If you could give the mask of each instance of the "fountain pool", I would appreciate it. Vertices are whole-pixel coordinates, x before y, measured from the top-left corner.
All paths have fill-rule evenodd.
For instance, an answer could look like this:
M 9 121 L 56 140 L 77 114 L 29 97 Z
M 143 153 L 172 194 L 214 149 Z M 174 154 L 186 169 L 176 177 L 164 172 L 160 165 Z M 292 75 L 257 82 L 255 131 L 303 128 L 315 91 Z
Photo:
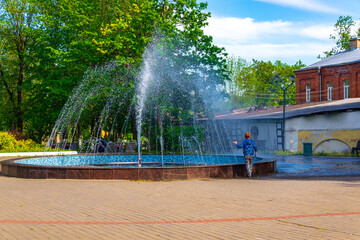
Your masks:
M 76 148 L 82 155 L 9 160 L 1 163 L 3 175 L 25 178 L 95 179 L 160 180 L 203 178 L 222 178 L 245 177 L 246 172 L 243 158 L 238 156 L 227 129 L 215 119 L 217 113 L 229 108 L 227 95 L 224 91 L 226 78 L 216 66 L 200 58 L 191 46 L 181 46 L 185 42 L 179 41 L 179 45 L 169 44 L 156 38 L 145 51 L 142 65 L 138 68 L 123 65 L 116 61 L 112 61 L 104 65 L 91 68 L 85 73 L 83 79 L 70 96 L 59 116 L 48 140 L 47 148 Z M 137 155 L 119 154 L 115 155 L 105 154 L 99 155 L 99 143 L 104 148 L 102 152 L 114 152 L 106 148 L 106 142 L 121 146 L 125 143 L 126 151 L 130 150 L 130 143 L 137 146 Z M 258 159 L 253 168 L 253 176 L 267 175 L 275 172 L 275 161 Z M 179 155 L 166 155 L 167 152 L 180 153 Z M 148 156 L 143 151 L 156 153 Z M 213 153 L 209 155 L 203 153 Z
M 2 175 L 24 178 L 47 179 L 113 179 L 136 180 L 169 180 L 182 179 L 205 178 L 233 178 L 246 176 L 246 171 L 243 157 L 239 156 L 221 155 L 148 155 L 144 154 L 142 158 L 142 167 L 138 167 L 138 155 L 100 155 L 45 157 L 39 158 L 26 158 L 10 160 L 1 162 L 2 170 Z M 267 159 L 256 158 L 253 168 L 253 176 L 263 176 L 275 173 L 275 161 Z

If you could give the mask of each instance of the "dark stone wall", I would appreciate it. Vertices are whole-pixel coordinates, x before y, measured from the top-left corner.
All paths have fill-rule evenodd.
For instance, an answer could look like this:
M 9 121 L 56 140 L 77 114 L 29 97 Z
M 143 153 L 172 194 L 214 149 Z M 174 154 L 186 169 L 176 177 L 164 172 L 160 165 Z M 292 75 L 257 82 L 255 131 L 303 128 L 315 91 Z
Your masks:
M 230 178 L 245 177 L 246 173 L 245 164 L 223 165 L 199 166 L 177 167 L 155 167 L 127 168 L 93 167 L 89 168 L 83 167 L 56 167 L 36 166 L 20 164 L 16 164 L 14 160 L 9 160 L 7 161 L 1 162 L 2 170 L 2 175 L 21 178 L 44 179 L 101 179 L 146 180 L 154 181 L 167 180 L 179 180 L 205 178 Z M 272 174 L 275 172 L 275 161 L 265 161 L 256 163 L 253 166 L 253 176 L 264 176 Z

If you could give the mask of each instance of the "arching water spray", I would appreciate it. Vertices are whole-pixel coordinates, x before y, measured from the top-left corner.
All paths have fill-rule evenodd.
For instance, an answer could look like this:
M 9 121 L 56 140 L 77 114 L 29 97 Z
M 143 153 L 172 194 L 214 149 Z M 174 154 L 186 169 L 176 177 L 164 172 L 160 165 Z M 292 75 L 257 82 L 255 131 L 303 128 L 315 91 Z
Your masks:
M 147 97 L 147 90 L 149 86 L 149 84 L 152 78 L 152 75 L 149 60 L 145 60 L 144 65 L 144 66 L 141 72 L 139 84 L 137 89 L 137 93 L 136 118 L 137 138 L 138 142 L 138 165 L 141 166 L 141 131 L 142 127 L 143 113 L 145 105 L 145 101 Z
M 84 79 L 66 105 L 50 139 L 54 141 L 60 133 L 63 138 L 60 143 L 73 143 L 79 139 L 83 140 L 78 149 L 83 149 L 82 153 L 96 154 L 100 153 L 96 143 L 104 136 L 109 143 L 104 152 L 112 153 L 115 145 L 119 146 L 116 151 L 121 154 L 122 142 L 132 137 L 130 131 L 137 136 L 137 152 L 138 156 L 134 156 L 132 164 L 140 166 L 145 164 L 147 158 L 143 154 L 143 147 L 147 148 L 150 152 L 158 154 L 155 161 L 165 167 L 167 163 L 164 157 L 165 153 L 175 153 L 183 155 L 181 159 L 184 164 L 203 163 L 203 159 L 209 154 L 219 155 L 230 152 L 227 148 L 232 141 L 223 139 L 226 135 L 214 118 L 217 104 L 223 99 L 217 88 L 218 80 L 216 75 L 211 74 L 211 69 L 199 60 L 197 56 L 191 56 L 191 50 L 185 50 L 172 46 L 168 46 L 161 41 L 157 41 L 149 45 L 143 56 L 143 63 L 140 70 L 136 67 L 132 68 L 114 63 L 94 68 L 90 70 L 84 75 Z M 133 111 L 135 107 L 135 119 L 128 128 L 129 118 L 133 119 Z M 143 137 L 148 142 L 147 146 L 142 143 Z M 188 155 L 195 155 L 190 161 Z M 53 144 L 49 140 L 49 147 Z

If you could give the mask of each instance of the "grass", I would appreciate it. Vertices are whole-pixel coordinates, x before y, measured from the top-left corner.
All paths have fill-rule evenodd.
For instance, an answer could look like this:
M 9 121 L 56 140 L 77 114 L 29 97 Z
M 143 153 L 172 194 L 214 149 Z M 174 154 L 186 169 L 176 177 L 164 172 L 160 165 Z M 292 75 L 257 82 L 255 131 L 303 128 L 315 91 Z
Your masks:
M 322 153 L 316 153 L 312 155 L 317 156 L 329 156 L 344 157 L 352 157 L 357 155 L 353 155 L 350 153 L 338 153 L 334 152 L 326 153 L 320 152 Z
M 313 153 L 313 156 L 325 156 L 342 157 L 352 157 L 357 156 L 350 153 L 345 153 L 327 152 L 321 152 L 319 153 Z M 292 152 L 287 150 L 283 151 L 282 150 L 278 150 L 271 153 L 282 156 L 296 156 L 303 155 L 303 153 L 299 152 Z
M 274 154 L 282 156 L 291 156 L 302 155 L 302 153 L 298 152 L 293 152 L 286 150 L 285 151 L 279 150 L 275 150 L 277 151 L 273 151 L 272 154 Z

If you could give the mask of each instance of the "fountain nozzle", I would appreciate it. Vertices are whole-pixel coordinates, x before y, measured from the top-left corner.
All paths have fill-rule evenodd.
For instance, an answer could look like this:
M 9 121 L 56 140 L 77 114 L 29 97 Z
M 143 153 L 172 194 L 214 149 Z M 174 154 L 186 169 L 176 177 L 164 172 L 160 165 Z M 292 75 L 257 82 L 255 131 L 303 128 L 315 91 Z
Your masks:
M 138 160 L 138 164 L 140 168 L 141 166 L 141 155 L 139 155 Z

